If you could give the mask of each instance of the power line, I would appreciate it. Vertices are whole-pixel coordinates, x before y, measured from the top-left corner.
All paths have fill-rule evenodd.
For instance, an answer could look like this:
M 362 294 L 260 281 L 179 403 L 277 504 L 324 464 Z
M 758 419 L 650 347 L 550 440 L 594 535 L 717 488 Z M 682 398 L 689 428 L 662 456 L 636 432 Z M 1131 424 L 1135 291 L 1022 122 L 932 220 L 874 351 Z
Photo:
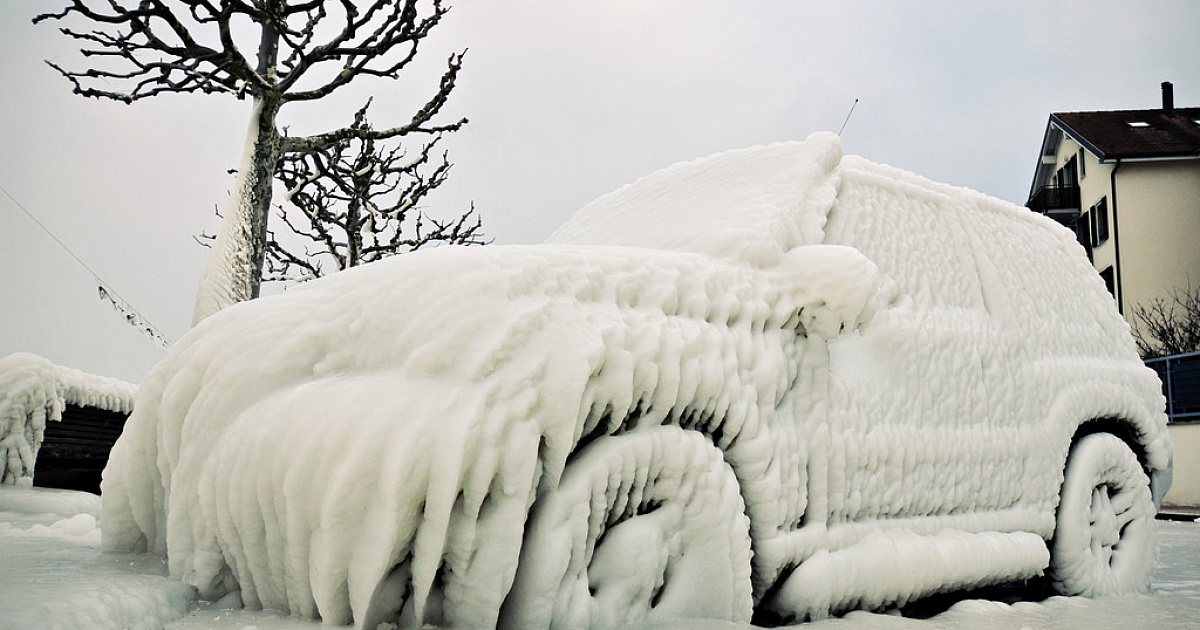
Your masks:
M 0 191 L 18 208 L 70 256 L 75 261 L 87 271 L 98 285 L 98 291 L 100 298 L 109 302 L 113 307 L 124 315 L 127 323 L 137 328 L 157 344 L 165 348 L 169 347 L 170 343 L 165 336 L 108 283 L 103 280 L 97 273 L 10 193 L 1 185 Z

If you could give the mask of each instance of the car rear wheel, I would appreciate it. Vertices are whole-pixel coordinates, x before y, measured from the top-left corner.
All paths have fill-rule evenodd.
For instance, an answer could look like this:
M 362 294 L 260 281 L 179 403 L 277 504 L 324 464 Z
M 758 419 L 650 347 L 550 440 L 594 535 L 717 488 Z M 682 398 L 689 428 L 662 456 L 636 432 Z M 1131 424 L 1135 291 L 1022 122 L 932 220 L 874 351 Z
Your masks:
M 1112 434 L 1098 433 L 1083 437 L 1072 448 L 1068 461 L 1058 510 L 1055 535 L 1051 545 L 1051 577 L 1057 592 L 1066 595 L 1098 596 L 1142 592 L 1147 589 L 1154 560 L 1154 543 L 1153 530 L 1155 511 L 1148 479 L 1132 450 L 1121 440 Z
M 700 617 L 748 623 L 752 610 L 749 525 L 734 474 L 718 450 L 705 436 L 673 426 L 660 426 L 600 439 L 588 446 L 568 466 L 558 487 L 537 502 L 532 510 L 514 584 L 500 617 L 502 628 L 610 628 L 641 619 Z

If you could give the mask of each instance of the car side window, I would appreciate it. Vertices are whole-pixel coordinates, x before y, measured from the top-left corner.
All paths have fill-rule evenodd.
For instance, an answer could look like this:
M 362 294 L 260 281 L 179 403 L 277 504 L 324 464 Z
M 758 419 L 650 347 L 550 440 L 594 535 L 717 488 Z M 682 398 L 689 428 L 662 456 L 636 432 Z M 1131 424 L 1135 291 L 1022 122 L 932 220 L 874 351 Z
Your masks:
M 968 236 L 962 229 L 962 218 L 944 197 L 935 191 L 876 173 L 848 157 L 850 168 L 842 168 L 838 200 L 829 216 L 825 242 L 848 245 L 856 248 L 877 265 L 884 276 L 894 282 L 899 297 L 909 296 L 920 306 L 976 309 L 984 306 L 979 279 Z

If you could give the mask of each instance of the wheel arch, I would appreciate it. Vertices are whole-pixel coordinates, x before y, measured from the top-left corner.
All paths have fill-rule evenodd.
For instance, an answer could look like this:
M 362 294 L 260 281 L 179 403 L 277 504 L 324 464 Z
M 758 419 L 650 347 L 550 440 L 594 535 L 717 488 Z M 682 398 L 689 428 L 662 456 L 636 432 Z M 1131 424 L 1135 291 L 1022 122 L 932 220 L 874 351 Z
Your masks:
M 1170 438 L 1166 426 L 1166 417 L 1161 404 L 1163 399 L 1157 388 L 1152 390 L 1138 382 L 1120 382 L 1115 379 L 1072 388 L 1060 394 L 1052 407 L 1049 420 L 1056 425 L 1067 429 L 1071 438 L 1065 442 L 1061 456 L 1061 470 L 1065 473 L 1072 449 L 1086 436 L 1098 433 L 1109 433 L 1122 440 L 1136 456 L 1143 470 L 1150 479 L 1156 506 L 1171 484 L 1172 458 Z
M 753 555 L 751 580 L 756 604 L 763 598 L 767 588 L 779 579 L 780 550 L 771 551 L 767 548 L 785 523 L 798 522 L 808 507 L 808 479 L 782 477 L 790 468 L 781 460 L 770 466 L 760 466 L 761 461 L 774 461 L 771 451 L 784 436 L 773 430 L 770 424 L 756 418 L 730 426 L 715 410 L 687 405 L 672 408 L 665 413 L 655 412 L 645 400 L 637 400 L 624 415 L 613 417 L 612 405 L 606 403 L 593 405 L 598 418 L 578 440 L 566 462 L 567 467 L 596 442 L 626 434 L 648 426 L 671 426 L 703 438 L 721 453 L 723 459 L 734 475 L 743 504 L 743 512 L 748 520 Z M 801 493 L 797 496 L 788 495 L 787 490 L 798 483 Z M 780 493 L 783 497 L 770 495 L 770 491 Z M 791 497 L 793 504 L 780 499 Z
M 1112 433 L 1127 443 L 1147 471 L 1170 467 L 1170 440 L 1167 434 L 1164 402 L 1157 379 L 1152 372 L 1138 365 L 1136 370 L 1119 369 L 1098 371 L 1082 381 L 1061 391 L 1055 397 L 1048 414 L 1051 430 L 1056 433 L 1064 428 L 1069 431 L 1070 439 L 1064 446 L 1068 448 L 1087 435 L 1100 432 Z
M 1152 496 L 1156 507 L 1161 506 L 1162 500 L 1173 481 L 1173 461 L 1169 454 L 1165 466 L 1156 466 L 1151 463 L 1154 444 L 1154 440 L 1149 440 L 1136 422 L 1125 417 L 1113 416 L 1088 419 L 1078 425 L 1071 440 L 1067 458 L 1063 462 L 1064 475 L 1070 457 L 1070 453 L 1078 442 L 1090 435 L 1100 433 L 1109 433 L 1122 440 L 1136 456 L 1144 472 L 1150 480 Z
M 1148 443 L 1143 439 L 1145 434 L 1138 434 L 1138 424 L 1126 417 L 1110 415 L 1109 416 L 1090 418 L 1079 423 L 1076 427 L 1070 442 L 1070 447 L 1074 448 L 1076 444 L 1086 436 L 1098 433 L 1108 433 L 1117 437 L 1127 444 L 1137 457 L 1143 468 L 1149 473 L 1152 469 L 1148 462 Z

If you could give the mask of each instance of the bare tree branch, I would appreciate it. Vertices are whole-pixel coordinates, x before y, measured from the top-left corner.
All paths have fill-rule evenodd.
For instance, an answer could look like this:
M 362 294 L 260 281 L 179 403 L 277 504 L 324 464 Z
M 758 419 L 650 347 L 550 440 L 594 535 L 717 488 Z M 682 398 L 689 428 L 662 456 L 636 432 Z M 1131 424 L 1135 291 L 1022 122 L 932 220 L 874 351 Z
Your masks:
M 473 208 L 453 219 L 432 218 L 419 208 L 421 200 L 445 181 L 451 166 L 444 151 L 435 160 L 435 148 L 443 136 L 436 134 L 411 156 L 402 146 L 382 146 L 365 118 L 370 101 L 356 113 L 346 138 L 304 153 L 289 153 L 282 162 L 276 176 L 287 187 L 286 207 L 278 207 L 278 216 L 291 232 L 290 240 L 317 245 L 318 253 L 305 247 L 302 255 L 273 235 L 268 242 L 269 271 L 263 281 L 322 276 L 321 259 L 332 262 L 334 271 L 341 270 L 433 244 L 485 244 L 480 221 Z
M 304 137 L 285 137 L 282 144 L 284 152 L 309 152 L 327 149 L 343 141 L 354 138 L 362 140 L 379 140 L 406 136 L 413 133 L 436 134 L 456 131 L 469 122 L 465 117 L 450 124 L 436 125 L 427 125 L 441 111 L 454 87 L 461 65 L 464 53 L 449 56 L 447 71 L 443 75 L 437 93 L 413 117 L 408 124 L 383 130 L 366 129 L 353 126 L 343 128 L 327 133 Z
M 449 11 L 443 0 L 64 0 L 64 9 L 36 16 L 33 23 L 58 22 L 62 33 L 77 42 L 87 65 L 83 70 L 47 61 L 80 95 L 129 103 L 167 93 L 221 93 L 252 98 L 255 104 L 245 164 L 232 198 L 233 210 L 213 243 L 212 265 L 206 266 L 194 316 L 195 322 L 236 301 L 257 297 L 265 268 L 267 276 L 314 277 L 323 273 L 319 264 L 305 264 L 319 251 L 340 270 L 391 252 L 439 241 L 480 242 L 478 220 L 442 221 L 427 218 L 416 206 L 424 195 L 442 183 L 450 166 L 443 154 L 440 166 L 428 153 L 443 133 L 459 130 L 467 119 L 446 123 L 437 121 L 454 87 L 464 54 L 452 54 L 435 92 L 406 124 L 378 130 L 365 123 L 365 107 L 352 126 L 306 137 L 290 138 L 276 124 L 285 104 L 324 98 L 364 75 L 396 79 L 412 63 L 423 41 Z M 268 227 L 274 178 L 290 181 L 284 227 L 310 244 L 302 256 L 282 250 Z M 427 142 L 407 169 L 400 168 L 402 152 L 397 148 L 375 151 L 375 142 L 422 133 Z M 415 217 L 415 231 L 404 238 L 382 228 Z M 353 160 L 368 160 L 351 168 Z
M 1134 337 L 1143 358 L 1151 358 L 1200 351 L 1200 285 L 1192 285 L 1190 280 L 1185 288 L 1174 288 L 1166 298 L 1159 297 L 1143 305 L 1136 305 L 1133 310 L 1137 325 L 1133 327 Z
M 32 20 L 35 24 L 47 20 L 63 20 L 75 14 L 92 22 L 107 25 L 108 29 L 80 31 L 67 27 L 60 28 L 60 32 L 84 44 L 81 54 L 86 58 L 111 58 L 125 64 L 125 69 L 88 68 L 82 71 L 72 71 L 52 62 L 46 62 L 72 83 L 73 91 L 86 97 L 106 98 L 128 103 L 168 92 L 226 92 L 241 96 L 248 90 L 268 90 L 273 87 L 240 52 L 234 42 L 229 26 L 235 14 L 242 14 L 254 19 L 262 15 L 258 10 L 238 2 L 224 2 L 219 9 L 208 2 L 193 0 L 185 3 L 191 23 L 186 23 L 162 0 L 143 0 L 135 7 L 126 7 L 116 0 L 109 1 L 109 11 L 95 10 L 83 0 L 73 0 L 71 5 L 59 12 L 39 15 Z M 219 48 L 201 44 L 192 30 L 211 30 L 216 25 Z M 114 82 L 126 86 L 126 90 L 104 89 L 87 85 L 95 81 L 102 83 Z

